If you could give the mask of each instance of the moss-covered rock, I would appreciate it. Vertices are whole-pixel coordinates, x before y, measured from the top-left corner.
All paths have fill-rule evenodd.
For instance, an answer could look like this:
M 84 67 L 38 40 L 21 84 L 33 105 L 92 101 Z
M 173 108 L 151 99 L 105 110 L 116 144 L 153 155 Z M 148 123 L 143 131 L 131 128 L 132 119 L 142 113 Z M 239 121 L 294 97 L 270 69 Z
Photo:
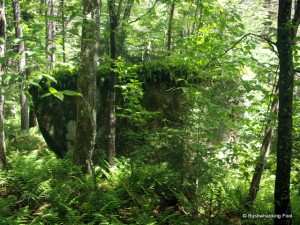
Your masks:
M 135 67 L 135 71 L 138 75 L 138 79 L 143 83 L 143 87 L 144 95 L 141 103 L 144 108 L 149 111 L 160 111 L 160 116 L 150 122 L 149 127 L 157 128 L 163 126 L 162 121 L 168 121 L 169 125 L 177 126 L 180 121 L 180 115 L 185 112 L 181 109 L 182 93 L 178 88 L 184 84 L 184 80 L 193 73 L 181 65 L 172 65 L 161 62 L 154 62 L 152 63 L 140 64 Z M 69 96 L 65 96 L 63 102 L 53 96 L 41 98 L 42 95 L 48 92 L 47 82 L 44 80 L 40 82 L 42 90 L 35 87 L 31 88 L 31 93 L 38 120 L 40 129 L 50 149 L 54 151 L 58 157 L 64 157 L 68 150 L 72 148 L 74 141 L 74 135 L 76 115 L 76 97 Z M 97 99 L 98 99 L 97 112 L 98 135 L 96 140 L 95 153 L 102 156 L 106 154 L 107 138 L 108 105 L 107 98 L 109 84 L 108 79 L 110 72 L 110 68 L 104 65 L 99 68 L 97 79 L 97 84 L 98 88 Z M 53 70 L 53 75 L 58 82 L 51 84 L 54 88 L 61 91 L 66 90 L 72 90 L 76 92 L 77 70 L 61 69 Z M 117 118 L 117 148 L 121 146 L 125 146 L 126 138 L 122 136 L 122 132 L 132 128 L 126 119 L 121 118 Z M 122 95 L 117 93 L 118 99 L 116 104 L 122 104 Z M 125 154 L 126 150 L 122 147 L 118 153 Z

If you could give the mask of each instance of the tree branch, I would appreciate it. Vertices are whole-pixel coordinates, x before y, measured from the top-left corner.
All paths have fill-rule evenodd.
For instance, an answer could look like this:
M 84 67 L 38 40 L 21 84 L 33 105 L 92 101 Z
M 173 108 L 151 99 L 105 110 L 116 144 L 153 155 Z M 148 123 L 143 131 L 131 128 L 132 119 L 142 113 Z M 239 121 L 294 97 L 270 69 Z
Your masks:
M 297 0 L 295 7 L 295 11 L 292 21 L 292 29 L 291 27 L 292 39 L 294 39 L 296 37 L 298 29 L 300 22 L 300 0 Z
M 249 36 L 253 36 L 262 39 L 268 43 L 276 54 L 277 54 L 277 52 L 275 48 L 276 44 L 276 43 L 272 41 L 268 38 L 265 36 L 255 34 L 251 33 L 248 33 L 244 35 L 239 39 L 230 47 L 223 52 L 225 53 L 220 54 L 220 55 L 213 58 L 204 66 L 203 65 L 202 69 L 206 69 L 213 61 L 215 61 L 220 58 L 227 54 L 229 51 L 235 48 L 237 44 L 238 44 L 242 41 Z
M 295 68 L 294 71 L 296 73 L 300 73 L 300 68 Z
M 152 12 L 152 11 L 158 2 L 158 0 L 156 0 L 151 8 L 144 14 L 134 20 L 129 22 L 129 24 L 130 24 L 134 23 L 138 21 Z

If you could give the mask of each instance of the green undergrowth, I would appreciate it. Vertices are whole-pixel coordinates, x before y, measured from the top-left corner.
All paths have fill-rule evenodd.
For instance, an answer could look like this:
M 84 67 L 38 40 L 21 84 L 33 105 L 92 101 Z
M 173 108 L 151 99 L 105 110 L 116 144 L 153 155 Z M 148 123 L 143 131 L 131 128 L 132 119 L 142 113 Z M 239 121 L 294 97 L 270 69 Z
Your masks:
M 182 195 L 172 183 L 172 176 L 168 173 L 166 165 L 154 166 L 145 166 L 142 171 L 133 175 L 128 160 L 124 159 L 118 162 L 116 167 L 109 169 L 96 168 L 97 180 L 96 189 L 90 175 L 84 175 L 80 173 L 80 168 L 74 166 L 70 160 L 66 159 L 60 160 L 55 158 L 54 154 L 45 149 L 24 153 L 14 153 L 9 155 L 10 170 L 1 173 L 0 194 L 0 218 L 1 224 L 193 224 L 194 218 L 179 208 L 178 198 Z
M 228 186 L 220 181 L 201 186 L 195 193 L 191 193 L 191 186 L 187 184 L 181 185 L 178 179 L 166 164 L 156 165 L 147 165 L 133 168 L 129 160 L 124 158 L 117 160 L 117 165 L 111 169 L 97 167 L 95 171 L 97 179 L 96 188 L 91 176 L 81 174 L 80 169 L 72 164 L 71 159 L 57 159 L 48 149 L 41 149 L 28 152 L 15 152 L 9 155 L 9 161 L 11 169 L 0 173 L 0 218 L 1 224 L 141 224 L 229 224 L 234 219 L 242 220 L 242 213 L 265 214 L 272 214 L 272 197 L 270 191 L 266 191 L 264 196 L 257 203 L 257 208 L 247 212 L 241 207 L 246 191 L 245 187 L 237 181 Z M 272 220 L 255 220 L 256 224 L 272 224 Z M 246 225 L 254 220 L 244 219 Z M 230 218 L 225 217 L 227 212 Z
M 211 178 L 209 182 L 202 181 L 207 174 L 200 176 L 196 186 L 192 180 L 186 179 L 182 182 L 180 174 L 166 163 L 154 164 L 146 163 L 139 163 L 135 159 L 122 158 L 116 159 L 116 166 L 111 168 L 107 166 L 95 168 L 96 183 L 91 175 L 82 174 L 80 168 L 72 164 L 71 153 L 64 159 L 57 159 L 55 155 L 47 149 L 40 135 L 36 129 L 31 129 L 28 134 L 19 131 L 8 142 L 8 158 L 10 170 L 0 172 L 0 220 L 2 225 L 29 224 L 107 224 L 178 225 L 201 225 L 218 224 L 222 225 L 239 223 L 248 224 L 273 224 L 273 219 L 255 219 L 243 218 L 244 214 L 249 215 L 264 214 L 268 215 L 273 214 L 273 188 L 274 182 L 273 171 L 266 170 L 262 183 L 262 187 L 252 210 L 244 209 L 243 204 L 249 185 L 248 181 L 241 178 L 236 169 L 230 168 L 226 170 L 220 169 L 219 174 L 210 174 Z M 293 217 L 296 225 L 299 220 L 299 194 L 296 187 L 292 192 Z M 8 125 L 9 129 L 14 129 L 14 124 Z

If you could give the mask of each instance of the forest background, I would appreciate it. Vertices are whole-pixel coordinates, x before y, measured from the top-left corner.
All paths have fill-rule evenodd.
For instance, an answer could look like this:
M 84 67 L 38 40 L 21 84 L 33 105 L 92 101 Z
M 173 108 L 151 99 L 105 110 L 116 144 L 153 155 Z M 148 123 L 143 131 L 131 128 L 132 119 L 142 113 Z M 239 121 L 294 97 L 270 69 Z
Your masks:
M 299 50 L 297 33 L 300 20 L 300 1 L 282 0 L 278 1 L 266 0 L 92 0 L 40 0 L 15 0 L 9 1 L 0 0 L 0 163 L 2 170 L 0 174 L 0 221 L 4 224 L 290 224 L 300 224 L 299 100 Z

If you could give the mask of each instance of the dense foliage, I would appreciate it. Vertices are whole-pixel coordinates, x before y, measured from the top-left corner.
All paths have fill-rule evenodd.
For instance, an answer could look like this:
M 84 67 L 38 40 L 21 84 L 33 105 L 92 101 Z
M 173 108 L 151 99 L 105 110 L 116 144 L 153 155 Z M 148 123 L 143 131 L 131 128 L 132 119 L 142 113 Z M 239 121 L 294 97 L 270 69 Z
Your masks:
M 14 5 L 6 4 L 7 31 L 0 38 L 0 44 L 6 46 L 5 55 L 0 60 L 0 97 L 5 97 L 4 113 L 5 143 L 0 143 L 2 160 L 4 151 L 7 156 L 7 163 L 0 172 L 0 224 L 88 224 L 203 225 L 250 224 L 263 225 L 274 224 L 274 194 L 276 163 L 276 143 L 281 137 L 277 135 L 278 82 L 279 62 L 276 40 L 276 23 L 278 6 L 275 1 L 201 0 L 114 0 L 102 1 L 90 0 L 48 1 L 14 0 Z M 296 75 L 294 84 L 293 139 L 290 194 L 293 224 L 300 224 L 299 89 L 299 81 Z M 39 126 L 28 129 L 20 127 L 26 109 L 36 116 Z M 296 33 L 292 48 L 295 72 L 299 73 L 298 39 Z M 86 121 L 93 123 L 88 130 L 83 122 L 82 129 L 77 129 L 81 111 L 87 114 Z M 250 187 L 259 165 L 263 165 L 258 184 L 252 193 Z M 101 3 L 100 18 L 96 16 L 98 9 L 91 13 L 95 21 L 89 20 L 89 11 L 94 3 Z M 96 132 L 87 145 L 91 145 L 88 150 L 78 146 L 91 136 L 91 129 Z M 29 110 L 18 102 L 23 91 L 28 100 Z M 15 6 L 20 3 L 21 21 L 15 19 Z M 17 66 L 26 55 L 26 73 Z M 19 37 L 14 31 L 18 24 L 23 28 L 23 36 Z M 25 50 L 20 52 L 16 50 L 24 40 Z M 300 11 L 300 2 L 295 7 L 295 19 Z M 89 100 L 88 107 L 78 107 L 79 100 L 83 105 Z M 94 43 L 99 44 L 99 51 L 92 47 Z M 248 196 L 253 197 L 253 202 L 247 202 Z M 297 20 L 293 20 L 293 30 L 297 24 Z
M 273 224 L 271 219 L 259 219 L 243 218 L 242 214 L 273 214 L 272 198 L 273 192 L 271 188 L 274 184 L 274 165 L 266 169 L 260 191 L 254 208 L 250 210 L 243 209 L 244 196 L 248 190 L 247 181 L 237 165 L 229 167 L 224 172 L 224 162 L 214 161 L 201 163 L 201 169 L 197 191 L 194 193 L 194 184 L 187 180 L 182 185 L 176 168 L 170 168 L 167 163 L 153 164 L 137 164 L 132 165 L 132 161 L 128 158 L 123 157 L 117 160 L 116 167 L 111 168 L 107 166 L 95 168 L 96 178 L 96 184 L 90 175 L 82 174 L 80 168 L 73 165 L 68 155 L 65 159 L 57 159 L 54 154 L 49 151 L 36 129 L 30 130 L 30 136 L 21 132 L 17 132 L 15 137 L 10 140 L 9 147 L 12 152 L 9 156 L 10 170 L 6 172 L 1 172 L 1 204 L 0 218 L 3 224 L 179 224 L 229 224 L 233 221 L 242 221 L 244 225 L 255 221 L 256 224 Z M 293 218 L 294 222 L 300 221 L 299 208 L 299 176 L 295 173 L 293 180 L 294 185 L 292 191 L 292 205 L 294 209 Z M 12 130 L 17 131 L 16 124 L 12 124 L 8 127 Z

